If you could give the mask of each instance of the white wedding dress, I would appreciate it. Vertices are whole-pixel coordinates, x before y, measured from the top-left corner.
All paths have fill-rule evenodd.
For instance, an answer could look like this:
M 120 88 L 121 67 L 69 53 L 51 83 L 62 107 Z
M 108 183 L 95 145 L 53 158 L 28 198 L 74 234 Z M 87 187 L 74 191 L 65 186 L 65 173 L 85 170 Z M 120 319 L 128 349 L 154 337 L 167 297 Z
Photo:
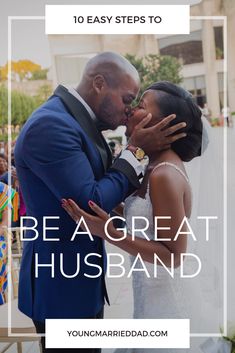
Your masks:
M 154 278 L 154 265 L 145 261 L 146 268 L 151 277 L 149 279 L 144 272 L 133 272 L 132 277 L 134 304 L 134 310 L 133 317 L 136 319 L 191 319 L 190 332 L 198 332 L 198 319 L 201 319 L 200 307 L 196 306 L 194 300 L 196 295 L 198 300 L 198 296 L 196 289 L 193 285 L 195 279 L 184 279 L 180 278 L 180 268 L 175 269 L 175 276 L 173 279 L 165 268 L 159 265 L 157 269 L 157 277 Z M 141 198 L 140 196 L 132 195 L 126 199 L 124 213 L 129 234 L 131 234 L 132 216 L 141 216 L 146 217 L 149 221 L 149 227 L 146 233 L 149 239 L 154 239 L 154 231 L 152 207 L 148 186 L 145 198 Z M 197 353 L 202 352 L 197 346 L 200 342 L 191 340 L 191 349 L 118 349 L 114 352 L 121 353 L 127 352 L 132 353 L 152 353 L 156 352 L 167 353 L 186 353 L 184 352 Z M 163 165 L 167 165 L 177 170 L 188 181 L 187 176 L 176 165 L 165 162 L 158 165 L 158 168 Z M 144 228 L 146 222 L 141 219 L 135 222 L 135 228 Z M 130 256 L 130 261 L 132 265 L 135 257 Z M 137 269 L 138 263 L 140 268 L 143 268 L 139 261 L 135 266 Z M 144 237 L 140 232 L 139 236 Z M 190 252 L 188 248 L 186 252 Z

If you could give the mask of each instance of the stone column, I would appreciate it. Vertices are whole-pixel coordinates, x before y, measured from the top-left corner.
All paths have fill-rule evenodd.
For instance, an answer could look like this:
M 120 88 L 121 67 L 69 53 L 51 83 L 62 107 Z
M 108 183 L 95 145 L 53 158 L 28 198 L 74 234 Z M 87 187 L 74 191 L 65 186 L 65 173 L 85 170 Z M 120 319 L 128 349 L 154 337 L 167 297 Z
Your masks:
M 139 35 L 139 41 L 137 55 L 141 57 L 149 54 L 159 54 L 159 50 L 158 43 L 157 39 L 155 35 Z
M 202 34 L 203 52 L 203 56 L 205 67 L 206 76 L 205 74 L 206 84 L 206 93 L 208 106 L 212 112 L 212 116 L 215 117 L 219 116 L 220 112 L 219 97 L 219 92 L 218 77 L 216 67 L 216 57 L 215 42 L 213 24 L 213 20 L 202 20 Z M 211 2 L 205 0 L 203 3 L 203 9 L 204 14 L 211 14 Z

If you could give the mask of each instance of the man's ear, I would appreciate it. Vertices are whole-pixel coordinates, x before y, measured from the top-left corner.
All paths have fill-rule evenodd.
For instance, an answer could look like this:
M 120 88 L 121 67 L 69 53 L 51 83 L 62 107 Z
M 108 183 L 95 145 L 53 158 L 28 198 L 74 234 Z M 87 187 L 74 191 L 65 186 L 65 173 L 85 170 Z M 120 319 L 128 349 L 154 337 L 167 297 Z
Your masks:
M 93 80 L 93 87 L 97 94 L 99 94 L 103 88 L 105 88 L 107 86 L 104 76 L 100 75 L 96 75 Z

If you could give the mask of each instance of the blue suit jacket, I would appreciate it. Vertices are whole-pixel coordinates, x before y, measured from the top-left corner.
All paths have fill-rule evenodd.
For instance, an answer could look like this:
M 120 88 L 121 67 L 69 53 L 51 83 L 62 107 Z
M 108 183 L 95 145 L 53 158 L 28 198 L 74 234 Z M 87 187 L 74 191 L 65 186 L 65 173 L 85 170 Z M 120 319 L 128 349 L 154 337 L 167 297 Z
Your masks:
M 102 255 L 102 261 L 96 257 L 90 259 L 91 262 L 105 267 L 106 258 L 102 240 L 96 236 L 93 243 L 87 235 L 78 235 L 73 242 L 70 241 L 76 225 L 63 209 L 61 203 L 61 198 L 72 198 L 84 209 L 89 210 L 88 201 L 93 200 L 108 212 L 123 200 L 138 184 L 134 171 L 130 165 L 123 159 L 119 159 L 111 166 L 111 155 L 106 143 L 83 105 L 63 87 L 59 86 L 52 97 L 32 114 L 22 129 L 15 148 L 15 161 L 18 175 L 27 211 L 27 216 L 35 217 L 38 222 L 39 237 L 34 241 L 25 241 L 20 274 L 19 293 L 19 309 L 34 320 L 42 321 L 48 318 L 77 318 L 92 317 L 97 314 L 103 305 L 106 292 L 104 277 L 88 278 L 84 276 L 84 272 L 93 275 L 97 274 L 97 268 L 84 265 L 84 257 L 89 253 L 97 253 Z M 59 227 L 59 231 L 47 231 L 47 237 L 59 238 L 60 241 L 47 242 L 42 239 L 43 220 L 44 216 L 60 216 L 59 220 L 48 220 L 48 227 Z M 39 268 L 39 277 L 35 279 L 35 253 L 38 253 L 39 263 L 51 264 L 51 253 L 55 254 L 55 278 L 51 278 L 51 268 Z M 75 279 L 67 279 L 61 274 L 59 261 L 61 252 L 64 256 L 63 267 L 65 273 L 69 275 L 74 274 L 77 268 L 77 252 L 80 257 L 80 273 Z M 28 238 L 36 236 L 33 230 L 28 230 L 26 234 Z

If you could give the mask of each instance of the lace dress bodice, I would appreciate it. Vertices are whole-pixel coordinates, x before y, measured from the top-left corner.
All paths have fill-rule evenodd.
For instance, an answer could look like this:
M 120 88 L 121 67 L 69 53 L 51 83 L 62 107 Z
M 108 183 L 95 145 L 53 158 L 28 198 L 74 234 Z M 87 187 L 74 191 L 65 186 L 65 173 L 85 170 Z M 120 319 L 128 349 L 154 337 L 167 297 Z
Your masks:
M 157 277 L 154 277 L 154 266 L 152 263 L 144 262 L 150 277 L 149 279 L 144 271 L 139 271 L 133 272 L 132 277 L 133 290 L 134 308 L 133 317 L 136 319 L 146 318 L 144 319 L 171 319 L 192 318 L 195 314 L 193 308 L 193 297 L 191 293 L 195 290 L 186 280 L 180 278 L 180 268 L 175 269 L 173 279 L 169 274 L 165 268 L 159 265 L 157 267 Z M 154 230 L 153 213 L 149 190 L 149 182 L 148 184 L 145 199 L 137 195 L 132 195 L 126 198 L 124 212 L 129 235 L 132 231 L 132 217 L 137 216 L 146 217 L 149 221 L 149 228 L 145 232 L 150 239 L 154 240 Z M 165 162 L 158 165 L 157 168 L 166 165 L 173 168 L 179 172 L 185 179 L 188 183 L 188 178 L 178 166 Z M 172 353 L 176 350 L 160 349 L 141 349 L 142 353 L 150 353 L 155 352 Z M 145 227 L 146 223 L 144 219 L 137 219 L 135 222 L 135 229 Z M 142 269 L 143 267 L 140 262 L 136 262 L 135 268 Z M 130 255 L 130 262 L 132 266 L 136 257 Z M 140 352 L 138 349 L 128 350 L 124 352 Z M 188 350 L 177 350 L 178 353 L 188 352 Z M 144 238 L 143 234 L 140 232 L 135 235 Z

